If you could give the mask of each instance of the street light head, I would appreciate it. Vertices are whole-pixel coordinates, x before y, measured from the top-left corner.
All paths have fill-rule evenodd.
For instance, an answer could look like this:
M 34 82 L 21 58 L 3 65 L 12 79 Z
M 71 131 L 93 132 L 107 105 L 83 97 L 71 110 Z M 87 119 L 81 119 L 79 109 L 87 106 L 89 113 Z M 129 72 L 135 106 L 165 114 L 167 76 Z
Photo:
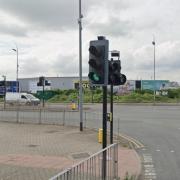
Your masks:
M 152 44 L 155 45 L 155 41 L 153 41 Z
M 18 50 L 15 49 L 11 49 L 16 52 Z

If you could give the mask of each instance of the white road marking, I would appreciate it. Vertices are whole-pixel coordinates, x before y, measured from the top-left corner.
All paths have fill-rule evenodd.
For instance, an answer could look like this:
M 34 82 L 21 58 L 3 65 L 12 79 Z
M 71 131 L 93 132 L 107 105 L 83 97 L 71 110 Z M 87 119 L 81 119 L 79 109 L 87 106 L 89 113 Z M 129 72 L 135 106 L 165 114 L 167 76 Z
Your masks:
M 169 151 L 173 153 L 175 151 L 173 150 Z
M 152 157 L 152 155 L 147 153 L 148 154 L 143 154 L 143 158 L 144 170 L 144 179 L 147 180 L 153 180 L 157 179 L 156 174 L 156 173 L 153 162 Z
M 158 152 L 160 152 L 160 149 L 155 150 Z

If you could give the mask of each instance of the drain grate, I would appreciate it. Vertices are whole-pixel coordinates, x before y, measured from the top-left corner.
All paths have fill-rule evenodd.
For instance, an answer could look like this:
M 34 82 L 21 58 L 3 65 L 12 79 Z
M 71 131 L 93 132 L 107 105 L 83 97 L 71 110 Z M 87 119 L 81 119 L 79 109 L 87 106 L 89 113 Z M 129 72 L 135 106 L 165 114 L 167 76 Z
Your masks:
M 39 145 L 31 144 L 30 144 L 26 146 L 34 148 L 38 146 Z
M 72 154 L 73 159 L 77 159 L 86 158 L 90 156 L 88 153 L 84 152 L 82 153 L 80 153 Z
M 44 132 L 46 133 L 55 133 L 59 131 L 57 130 L 50 130 L 48 131 Z

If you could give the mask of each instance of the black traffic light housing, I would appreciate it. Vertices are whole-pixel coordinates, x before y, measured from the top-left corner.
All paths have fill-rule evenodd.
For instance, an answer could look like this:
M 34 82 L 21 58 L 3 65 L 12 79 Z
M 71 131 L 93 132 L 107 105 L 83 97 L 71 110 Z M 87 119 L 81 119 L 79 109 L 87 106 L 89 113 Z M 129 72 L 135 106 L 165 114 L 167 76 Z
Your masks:
M 5 86 L 5 81 L 3 80 L 4 81 L 0 81 L 0 86 Z
M 89 75 L 88 73 L 89 80 L 91 85 L 104 86 L 106 86 L 108 83 L 108 59 L 109 45 L 109 41 L 104 38 L 105 37 L 101 37 L 97 39 L 99 40 L 90 41 L 89 52 Z
M 40 78 L 39 76 L 39 83 L 38 81 L 37 86 L 43 86 L 44 84 L 45 77 L 41 76 Z
M 121 85 L 125 84 L 126 80 L 126 76 L 123 74 L 121 74 L 121 61 L 119 60 L 115 60 L 113 61 L 109 61 L 109 68 L 108 83 L 110 85 Z
M 45 80 L 45 86 L 51 86 L 51 83 L 49 82 L 47 81 L 49 80 Z

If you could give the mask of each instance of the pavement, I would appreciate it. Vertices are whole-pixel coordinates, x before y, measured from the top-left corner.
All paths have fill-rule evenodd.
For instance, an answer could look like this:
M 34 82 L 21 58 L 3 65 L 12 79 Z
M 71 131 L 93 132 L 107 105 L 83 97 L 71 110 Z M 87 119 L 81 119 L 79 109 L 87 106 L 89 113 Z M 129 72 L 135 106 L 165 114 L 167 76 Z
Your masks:
M 82 132 L 79 131 L 79 128 L 71 126 L 67 126 L 38 124 L 30 124 L 14 123 L 0 122 L 0 180 L 44 180 L 48 179 L 53 176 L 65 169 L 73 165 L 95 153 L 102 149 L 102 144 L 98 144 L 98 139 L 97 132 L 93 130 L 86 129 Z M 119 157 L 118 171 L 120 178 L 123 179 L 127 173 L 130 175 L 138 176 L 141 171 L 141 163 L 140 159 L 138 155 L 134 149 L 125 148 L 119 145 L 118 150 L 118 159 Z

